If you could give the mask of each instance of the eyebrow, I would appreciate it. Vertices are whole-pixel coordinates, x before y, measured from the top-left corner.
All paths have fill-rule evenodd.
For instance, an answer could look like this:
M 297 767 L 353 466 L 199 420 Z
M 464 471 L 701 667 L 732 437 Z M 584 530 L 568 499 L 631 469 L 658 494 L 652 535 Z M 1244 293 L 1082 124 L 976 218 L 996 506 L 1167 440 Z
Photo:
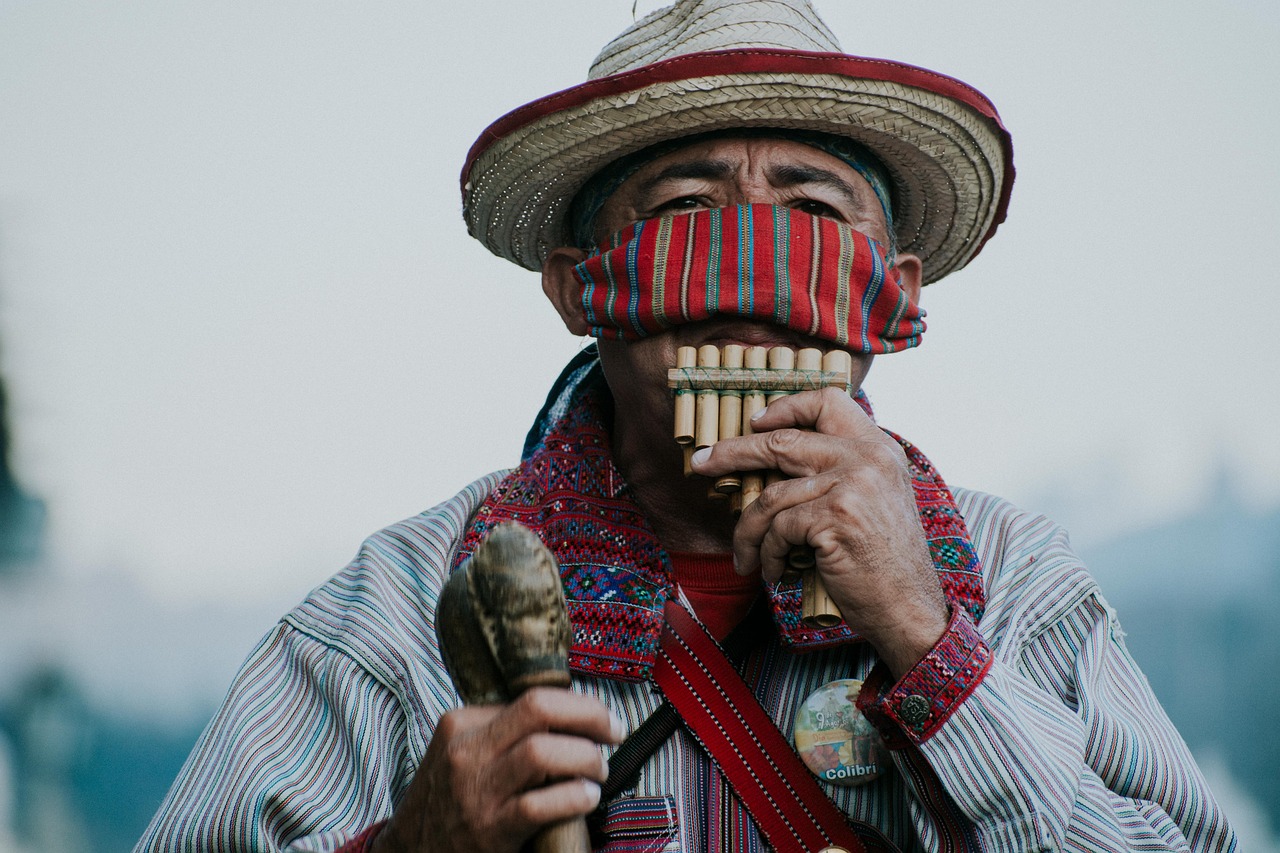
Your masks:
M 774 187 L 787 188 L 809 185 L 815 185 L 825 187 L 837 193 L 854 209 L 862 210 L 863 202 L 853 185 L 835 173 L 818 167 L 792 163 L 780 165 L 770 169 L 767 178 Z M 637 189 L 637 199 L 642 207 L 650 205 L 649 196 L 664 183 L 677 180 L 716 180 L 731 176 L 735 170 L 735 165 L 727 160 L 712 159 L 688 161 L 672 164 L 642 182 Z
M 786 188 L 807 185 L 816 185 L 825 187 L 839 194 L 855 211 L 863 208 L 863 202 L 853 185 L 833 172 L 817 167 L 795 164 L 784 164 L 771 169 L 768 174 L 769 182 L 777 187 Z
M 671 164 L 654 175 L 644 180 L 637 189 L 637 198 L 642 207 L 650 205 L 649 197 L 659 186 L 670 181 L 691 179 L 700 180 L 711 180 L 722 179 L 730 176 L 735 172 L 734 164 L 724 160 L 712 159 L 689 161 Z

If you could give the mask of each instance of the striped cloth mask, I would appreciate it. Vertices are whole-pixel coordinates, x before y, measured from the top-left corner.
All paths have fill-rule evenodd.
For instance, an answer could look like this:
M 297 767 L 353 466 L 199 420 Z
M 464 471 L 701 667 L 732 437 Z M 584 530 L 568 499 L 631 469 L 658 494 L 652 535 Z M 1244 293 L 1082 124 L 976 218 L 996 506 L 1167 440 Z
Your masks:
M 756 204 L 695 212 L 636 222 L 616 234 L 592 255 L 574 267 L 574 276 L 583 288 L 582 302 L 592 337 L 633 341 L 677 325 L 729 314 L 765 320 L 832 343 L 852 351 L 879 355 L 917 346 L 925 329 L 924 313 L 901 288 L 899 274 L 887 262 L 884 246 L 845 224 L 784 207 Z

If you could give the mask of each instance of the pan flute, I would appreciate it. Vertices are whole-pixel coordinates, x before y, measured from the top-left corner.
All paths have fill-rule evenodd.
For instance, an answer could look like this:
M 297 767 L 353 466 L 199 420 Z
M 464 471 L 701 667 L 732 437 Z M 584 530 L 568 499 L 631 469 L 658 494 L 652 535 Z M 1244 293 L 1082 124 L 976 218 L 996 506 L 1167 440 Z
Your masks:
M 677 352 L 677 365 L 668 372 L 668 384 L 675 394 L 675 441 L 684 448 L 685 474 L 691 474 L 690 458 L 696 450 L 714 445 L 718 440 L 752 434 L 751 418 L 769 403 L 788 394 L 834 386 L 850 391 L 852 356 L 837 349 L 824 354 L 818 348 L 803 349 L 705 345 L 701 347 L 680 347 Z M 814 627 L 830 627 L 842 620 L 839 611 L 829 597 L 815 568 L 813 550 L 807 546 L 793 546 L 788 556 L 789 571 L 783 575 L 783 583 L 802 582 L 802 619 Z M 754 503 L 765 486 L 784 478 L 780 472 L 755 471 L 722 476 L 714 482 L 709 494 L 712 499 L 729 500 L 737 513 Z

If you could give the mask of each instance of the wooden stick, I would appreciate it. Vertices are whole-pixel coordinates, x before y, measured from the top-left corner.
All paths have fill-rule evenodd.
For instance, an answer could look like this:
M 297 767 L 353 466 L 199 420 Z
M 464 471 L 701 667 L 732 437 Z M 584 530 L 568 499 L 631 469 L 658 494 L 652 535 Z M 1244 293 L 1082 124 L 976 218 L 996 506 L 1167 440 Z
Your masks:
M 536 686 L 569 687 L 568 652 L 570 645 L 570 628 L 556 559 L 530 530 L 510 521 L 497 526 L 446 583 L 436 610 L 436 631 L 445 662 L 461 698 L 468 704 L 509 702 L 526 689 Z M 584 816 L 544 826 L 531 842 L 535 853 L 590 853 L 591 845 Z

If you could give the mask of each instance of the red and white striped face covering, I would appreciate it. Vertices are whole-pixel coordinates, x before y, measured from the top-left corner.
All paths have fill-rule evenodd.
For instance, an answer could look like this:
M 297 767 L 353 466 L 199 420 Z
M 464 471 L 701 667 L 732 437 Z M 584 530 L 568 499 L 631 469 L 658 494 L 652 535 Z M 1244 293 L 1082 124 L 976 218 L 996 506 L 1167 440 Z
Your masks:
M 881 354 L 917 346 L 925 329 L 924 313 L 902 288 L 898 271 L 889 267 L 884 246 L 843 223 L 779 206 L 756 204 L 693 212 L 637 222 L 619 232 L 573 270 L 583 288 L 582 301 L 591 336 L 603 339 L 636 340 L 678 325 L 727 314 L 761 319 L 835 344 L 856 353 Z

